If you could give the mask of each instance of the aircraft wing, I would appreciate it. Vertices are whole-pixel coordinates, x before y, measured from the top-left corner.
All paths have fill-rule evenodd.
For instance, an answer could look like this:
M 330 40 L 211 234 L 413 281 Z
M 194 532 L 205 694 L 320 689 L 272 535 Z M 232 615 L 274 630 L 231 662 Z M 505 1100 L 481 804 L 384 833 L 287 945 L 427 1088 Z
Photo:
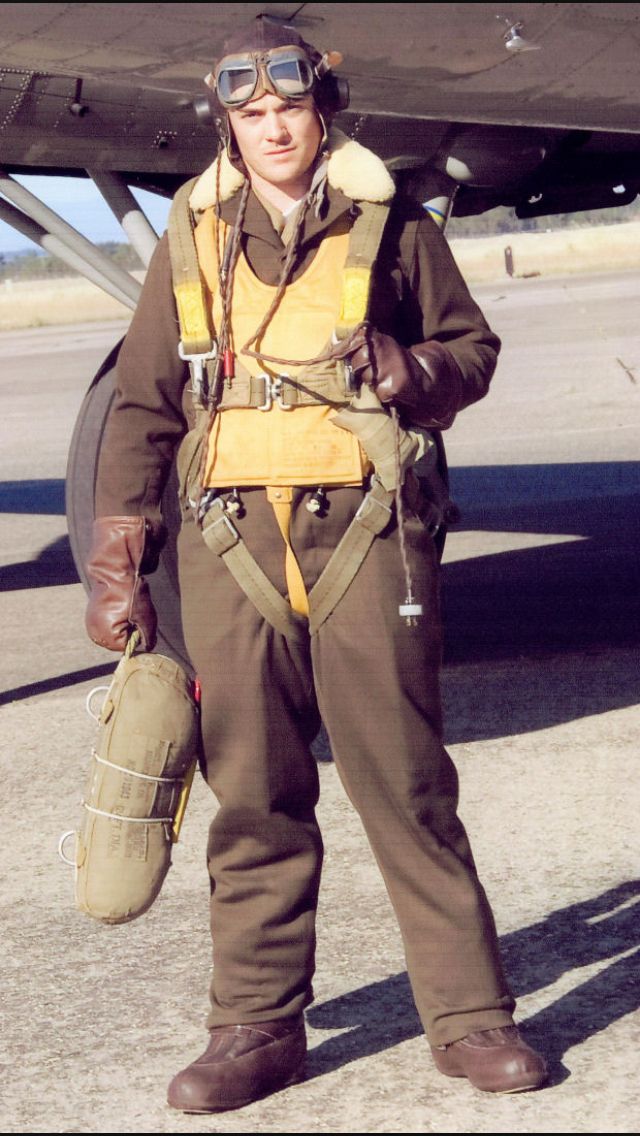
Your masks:
M 225 4 L 4 3 L 0 33 L 0 216 L 134 308 L 141 285 L 23 189 L 12 175 L 28 172 L 92 176 L 146 264 L 156 240 L 128 187 L 139 186 L 169 194 L 212 161 L 219 139 L 203 81 L 229 32 L 259 14 L 291 24 L 320 49 L 342 51 L 352 104 L 337 120 L 344 131 L 381 155 L 443 224 L 448 216 L 480 213 L 501 204 L 513 206 L 520 217 L 624 204 L 635 198 L 640 180 L 640 4 L 627 4 L 343 3 Z M 85 399 L 70 448 L 67 484 L 67 514 L 74 558 L 83 581 L 93 513 L 94 481 L 102 435 L 112 398 L 116 347 L 97 375 Z M 164 649 L 186 662 L 179 619 L 175 555 L 175 486 L 170 482 L 162 507 L 171 535 L 152 583 L 155 605 L 163 614 L 160 641 Z
M 514 205 L 521 216 L 627 203 L 635 197 L 640 179 L 640 4 L 473 3 L 351 4 L 345 3 L 139 4 L 85 3 L 8 4 L 3 5 L 0 33 L 0 160 L 8 172 L 117 172 L 130 184 L 168 192 L 210 162 L 216 146 L 215 124 L 207 110 L 203 80 L 229 31 L 261 14 L 288 23 L 320 48 L 341 50 L 351 89 L 351 107 L 337 123 L 396 167 L 422 170 L 426 177 L 426 193 L 440 189 L 439 175 L 453 176 L 459 188 L 453 211 L 458 215 L 481 212 L 498 204 Z

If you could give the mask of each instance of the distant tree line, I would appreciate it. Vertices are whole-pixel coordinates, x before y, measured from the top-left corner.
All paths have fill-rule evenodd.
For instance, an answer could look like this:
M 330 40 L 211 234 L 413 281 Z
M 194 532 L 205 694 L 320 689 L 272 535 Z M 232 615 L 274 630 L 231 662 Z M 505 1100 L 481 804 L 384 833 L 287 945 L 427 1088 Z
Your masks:
M 79 276 L 77 272 L 57 257 L 51 255 L 38 248 L 21 253 L 5 254 L 0 253 L 0 281 L 8 279 L 14 280 L 45 279 Z M 129 244 L 110 241 L 96 244 L 96 247 L 116 264 L 125 270 L 136 271 L 143 268 L 142 262 L 135 251 Z
M 626 206 L 587 210 L 563 214 L 549 214 L 523 219 L 517 218 L 513 208 L 501 206 L 482 214 L 466 217 L 452 217 L 448 222 L 446 232 L 449 239 L 487 236 L 520 232 L 541 232 L 616 224 L 628 221 L 640 220 L 640 198 Z
M 522 219 L 517 218 L 513 208 L 501 206 L 482 214 L 466 217 L 451 217 L 446 230 L 448 239 L 487 236 L 520 232 L 531 232 L 616 224 L 626 221 L 640 220 L 640 199 L 626 206 Z M 38 248 L 22 253 L 0 254 L 0 282 L 9 279 L 16 280 L 43 279 L 78 276 L 76 272 L 57 257 L 47 254 Z M 97 248 L 125 270 L 134 271 L 144 268 L 141 260 L 129 244 L 110 241 L 97 244 Z

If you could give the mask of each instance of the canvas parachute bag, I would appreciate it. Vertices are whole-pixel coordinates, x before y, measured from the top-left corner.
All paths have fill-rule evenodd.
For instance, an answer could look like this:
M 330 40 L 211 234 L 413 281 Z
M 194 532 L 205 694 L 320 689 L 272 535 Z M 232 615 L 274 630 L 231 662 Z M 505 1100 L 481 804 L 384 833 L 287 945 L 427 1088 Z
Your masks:
M 195 684 L 180 665 L 169 657 L 153 653 L 134 654 L 138 633 L 132 636 L 108 688 L 96 688 L 87 698 L 87 709 L 98 722 L 78 831 L 65 833 L 60 839 L 60 856 L 75 869 L 75 907 L 107 925 L 129 922 L 148 910 L 159 894 L 171 864 L 172 849 L 178 837 L 199 753 L 200 738 L 199 715 Z M 73 861 L 64 853 L 65 841 L 75 834 L 75 855 Z M 99 715 L 93 712 L 92 703 L 99 691 L 107 691 Z

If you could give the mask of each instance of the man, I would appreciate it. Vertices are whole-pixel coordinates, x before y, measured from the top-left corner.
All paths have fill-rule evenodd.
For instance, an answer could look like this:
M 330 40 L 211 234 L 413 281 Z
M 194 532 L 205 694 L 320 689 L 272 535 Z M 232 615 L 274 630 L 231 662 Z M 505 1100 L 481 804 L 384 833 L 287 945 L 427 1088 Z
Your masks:
M 184 518 L 178 545 L 184 637 L 202 687 L 203 768 L 219 805 L 210 830 L 208 853 L 214 966 L 207 1051 L 169 1086 L 169 1104 L 188 1112 L 213 1112 L 241 1106 L 301 1078 L 306 1048 L 303 1011 L 313 998 L 314 926 L 323 846 L 314 813 L 320 785 L 310 746 L 323 720 L 340 777 L 363 822 L 397 914 L 414 995 L 438 1069 L 487 1091 L 514 1092 L 538 1087 L 546 1078 L 545 1062 L 522 1041 L 511 1017 L 515 1005 L 502 971 L 494 923 L 457 810 L 457 774 L 443 746 L 438 674 L 441 651 L 435 531 L 444 518 L 441 499 L 411 466 L 418 457 L 433 464 L 439 429 L 449 427 L 458 411 L 486 393 L 500 346 L 465 287 L 441 233 L 420 206 L 401 198 L 379 158 L 330 129 L 331 115 L 344 104 L 332 70 L 340 56 L 317 52 L 290 29 L 260 21 L 229 41 L 210 81 L 227 115 L 227 148 L 188 192 L 198 260 L 216 338 L 203 381 L 202 358 L 193 359 L 192 387 L 178 349 L 177 303 L 184 331 L 191 309 L 184 299 L 173 238 L 174 299 L 166 238 L 159 245 L 119 361 L 116 401 L 100 460 L 87 628 L 96 642 L 119 651 L 135 626 L 152 649 L 156 620 L 143 573 L 153 569 L 162 542 L 161 494 L 176 447 Z

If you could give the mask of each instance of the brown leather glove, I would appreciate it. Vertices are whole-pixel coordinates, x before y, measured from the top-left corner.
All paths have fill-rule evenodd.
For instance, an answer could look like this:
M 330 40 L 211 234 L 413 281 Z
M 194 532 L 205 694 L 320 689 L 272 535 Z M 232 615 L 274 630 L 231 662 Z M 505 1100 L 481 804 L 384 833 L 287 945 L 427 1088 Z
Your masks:
M 366 325 L 349 341 L 346 361 L 352 369 L 355 381 L 365 383 L 374 389 L 381 402 L 393 404 L 404 410 L 412 423 L 426 428 L 443 429 L 450 427 L 461 404 L 463 379 L 456 360 L 446 347 L 434 340 L 404 348 L 392 337 Z
M 162 525 L 155 525 L 142 516 L 108 516 L 95 519 L 93 526 L 93 540 L 87 568 L 92 587 L 86 614 L 86 628 L 91 639 L 99 645 L 114 651 L 123 651 L 133 630 L 138 629 L 141 635 L 143 650 L 151 651 L 156 643 L 157 618 L 147 583 L 142 574 L 156 569 L 165 534 Z

